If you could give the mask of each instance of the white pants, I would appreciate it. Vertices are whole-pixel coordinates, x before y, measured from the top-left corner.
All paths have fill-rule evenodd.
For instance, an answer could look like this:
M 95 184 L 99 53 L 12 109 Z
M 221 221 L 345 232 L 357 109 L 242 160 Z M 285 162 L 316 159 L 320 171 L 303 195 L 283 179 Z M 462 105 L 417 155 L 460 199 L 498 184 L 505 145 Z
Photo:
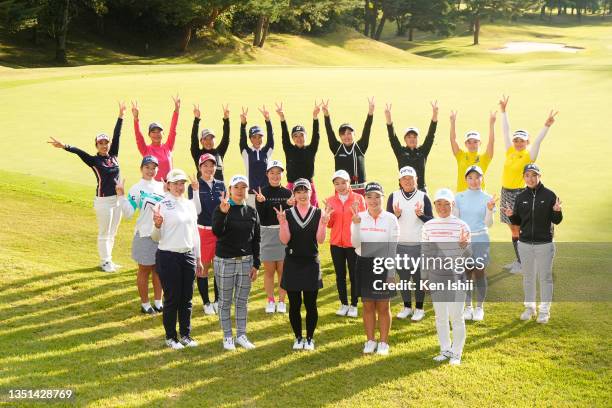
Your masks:
M 102 263 L 112 261 L 112 252 L 115 238 L 122 215 L 120 205 L 116 195 L 107 197 L 96 197 L 94 200 L 94 207 L 98 223 L 98 250 L 100 259 Z
M 539 311 L 542 313 L 549 313 L 553 294 L 553 277 L 552 272 L 553 260 L 555 253 L 555 247 L 554 243 L 550 243 L 534 245 L 525 243 L 518 241 L 518 249 L 521 260 L 522 271 L 523 275 L 524 305 L 535 310 L 536 306 L 536 279 L 539 278 L 540 284 L 540 300 Z
M 466 326 L 463 318 L 464 306 L 464 300 L 453 302 L 433 302 L 433 306 L 435 313 L 435 323 L 441 351 L 451 351 L 456 356 L 461 357 L 466 338 Z M 453 341 L 451 341 L 450 325 L 452 325 Z

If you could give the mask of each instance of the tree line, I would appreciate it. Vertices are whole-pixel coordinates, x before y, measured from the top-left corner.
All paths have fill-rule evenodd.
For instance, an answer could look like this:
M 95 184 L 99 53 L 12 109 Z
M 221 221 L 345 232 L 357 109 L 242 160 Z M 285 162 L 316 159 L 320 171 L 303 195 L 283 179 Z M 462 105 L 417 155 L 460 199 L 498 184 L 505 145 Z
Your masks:
M 142 40 L 145 51 L 163 37 L 174 40 L 179 51 L 186 53 L 196 34 L 204 32 L 242 36 L 252 35 L 252 46 L 263 48 L 270 31 L 315 35 L 333 31 L 339 25 L 353 27 L 372 39 L 380 40 L 385 24 L 394 24 L 396 34 L 413 40 L 415 30 L 435 33 L 446 36 L 454 32 L 458 24 L 467 24 L 473 35 L 473 44 L 479 44 L 480 24 L 498 19 L 516 19 L 525 13 L 538 14 L 543 19 L 552 19 L 554 15 L 575 15 L 579 22 L 584 14 L 612 14 L 612 0 L 171 0 L 0 0 L 0 24 L 4 30 L 13 34 L 28 31 L 33 42 L 38 43 L 43 35 L 55 42 L 55 62 L 67 64 L 66 43 L 70 27 L 78 26 L 79 30 L 91 31 L 112 39 L 114 35 L 128 33 Z

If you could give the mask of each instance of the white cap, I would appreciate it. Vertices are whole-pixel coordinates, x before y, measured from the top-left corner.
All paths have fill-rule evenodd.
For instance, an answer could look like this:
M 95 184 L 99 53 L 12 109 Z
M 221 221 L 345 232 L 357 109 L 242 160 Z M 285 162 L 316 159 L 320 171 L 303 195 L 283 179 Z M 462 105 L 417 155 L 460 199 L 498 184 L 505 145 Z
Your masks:
M 442 188 L 442 189 L 437 190 L 435 195 L 434 198 L 434 202 L 440 200 L 445 200 L 449 202 L 449 203 L 453 203 L 454 201 L 454 194 L 450 189 L 446 188 Z
M 481 140 L 480 133 L 474 130 L 469 130 L 471 131 L 466 132 L 465 137 L 465 141 L 467 141 L 470 139 L 474 139 L 479 141 Z
M 467 177 L 469 173 L 474 172 L 475 172 L 481 176 L 485 175 L 484 174 L 483 170 L 478 166 L 477 165 L 473 165 L 469 167 L 468 167 L 465 172 L 465 177 Z
M 404 134 L 405 135 L 409 133 L 409 132 L 413 132 L 416 133 L 417 136 L 419 136 L 419 129 L 415 127 L 409 127 L 405 129 Z
M 110 140 L 109 136 L 104 133 L 101 133 L 96 136 L 96 143 L 97 143 L 102 140 L 105 140 L 110 142 Z
M 277 160 L 272 160 L 268 162 L 266 172 L 275 167 L 277 167 L 281 169 L 281 171 L 284 171 L 284 166 L 282 162 Z
M 516 130 L 513 135 L 512 138 L 512 139 L 519 138 L 523 140 L 527 140 L 529 139 L 529 135 L 527 131 L 523 130 Z
M 184 171 L 183 171 L 179 169 L 173 169 L 167 174 L 166 178 L 167 182 L 187 181 L 189 179 L 188 178 Z
M 348 182 L 350 182 L 350 176 L 347 171 L 343 170 L 338 170 L 333 174 L 332 179 L 333 182 L 336 178 L 340 178 L 345 180 Z
M 416 170 L 413 167 L 409 166 L 405 166 L 401 168 L 399 172 L 398 179 L 401 179 L 402 177 L 409 176 L 416 178 L 417 176 Z
M 249 185 L 247 177 L 243 175 L 239 174 L 237 174 L 232 177 L 230 181 L 230 185 L 231 187 L 235 186 L 239 183 L 245 183 L 248 189 Z

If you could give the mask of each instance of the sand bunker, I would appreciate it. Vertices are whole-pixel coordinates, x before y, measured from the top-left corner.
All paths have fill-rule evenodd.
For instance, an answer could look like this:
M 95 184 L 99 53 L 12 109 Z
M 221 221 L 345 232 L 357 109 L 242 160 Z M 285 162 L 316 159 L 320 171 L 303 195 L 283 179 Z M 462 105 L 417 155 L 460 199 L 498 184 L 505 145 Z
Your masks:
M 581 47 L 576 47 L 568 46 L 564 44 L 554 43 L 528 42 L 507 42 L 503 48 L 499 48 L 491 49 L 490 52 L 515 54 L 516 53 L 543 52 L 558 52 L 575 53 L 582 49 Z

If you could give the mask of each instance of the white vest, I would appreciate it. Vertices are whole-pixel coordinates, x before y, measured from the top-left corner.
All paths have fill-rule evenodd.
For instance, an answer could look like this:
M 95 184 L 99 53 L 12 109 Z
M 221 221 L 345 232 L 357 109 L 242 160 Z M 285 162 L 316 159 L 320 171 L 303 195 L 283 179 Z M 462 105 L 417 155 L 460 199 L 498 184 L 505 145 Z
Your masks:
M 422 207 L 424 207 L 424 199 L 425 193 L 419 190 L 417 190 L 411 198 L 407 200 L 401 190 L 393 191 L 393 206 L 399 204 L 402 213 L 398 221 L 400 229 L 399 244 L 410 246 L 420 243 L 421 239 L 421 231 L 424 223 L 415 215 L 415 207 L 417 202 L 421 203 Z

